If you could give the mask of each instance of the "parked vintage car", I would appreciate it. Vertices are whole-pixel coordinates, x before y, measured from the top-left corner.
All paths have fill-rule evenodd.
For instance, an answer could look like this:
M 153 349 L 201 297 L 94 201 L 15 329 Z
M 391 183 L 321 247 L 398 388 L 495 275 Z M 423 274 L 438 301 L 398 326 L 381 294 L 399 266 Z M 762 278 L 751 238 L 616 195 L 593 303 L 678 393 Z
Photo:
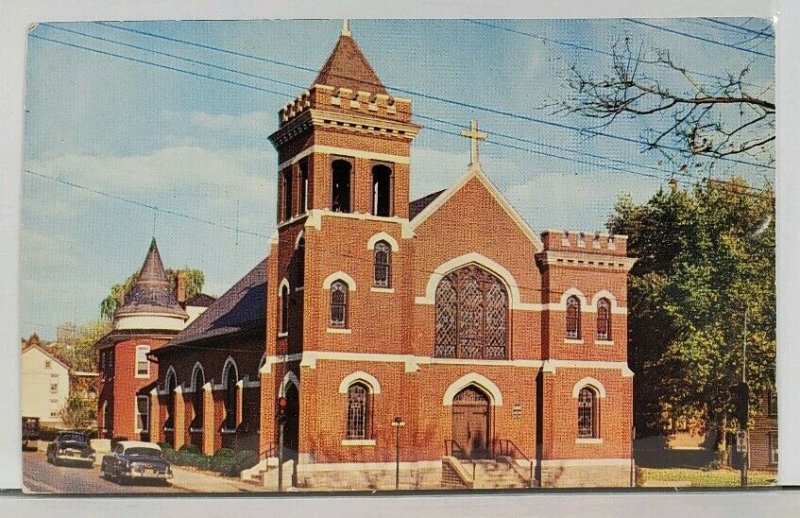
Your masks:
M 38 441 L 40 437 L 40 421 L 39 417 L 28 417 L 22 416 L 22 448 L 24 450 L 30 447 L 30 443 L 34 441 Z
M 68 463 L 86 465 L 91 466 L 95 460 L 95 451 L 90 445 L 90 440 L 87 434 L 77 431 L 59 431 L 53 441 L 48 444 L 47 451 L 47 461 L 54 464 Z
M 101 470 L 105 478 L 120 483 L 134 479 L 150 479 L 168 481 L 173 475 L 169 462 L 165 460 L 160 446 L 152 442 L 132 441 L 119 441 L 109 455 L 104 456 L 101 465 Z

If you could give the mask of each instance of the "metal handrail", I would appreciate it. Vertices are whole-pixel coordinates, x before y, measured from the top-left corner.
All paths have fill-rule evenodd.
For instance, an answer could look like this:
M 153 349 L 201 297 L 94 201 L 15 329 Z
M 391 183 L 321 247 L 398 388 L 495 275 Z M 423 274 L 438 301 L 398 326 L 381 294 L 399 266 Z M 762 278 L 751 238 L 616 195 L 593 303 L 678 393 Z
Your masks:
M 493 439 L 492 444 L 493 453 L 498 456 L 496 449 L 496 444 L 501 444 L 501 453 L 498 455 L 504 455 L 509 457 L 516 461 L 515 452 L 529 463 L 530 470 L 529 477 L 529 487 L 534 487 L 534 481 L 533 477 L 534 467 L 533 461 L 525 455 L 523 451 L 510 439 Z M 503 443 L 505 443 L 505 448 L 503 448 Z

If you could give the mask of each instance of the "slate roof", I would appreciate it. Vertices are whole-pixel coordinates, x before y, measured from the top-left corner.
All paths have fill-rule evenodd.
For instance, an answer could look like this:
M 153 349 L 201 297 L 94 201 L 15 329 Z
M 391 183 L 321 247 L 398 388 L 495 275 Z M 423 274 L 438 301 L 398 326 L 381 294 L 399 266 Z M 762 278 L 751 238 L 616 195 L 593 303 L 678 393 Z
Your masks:
M 202 293 L 197 293 L 191 297 L 186 300 L 185 304 L 186 306 L 203 307 L 208 307 L 216 301 L 215 297 Z
M 115 317 L 133 315 L 141 313 L 153 313 L 173 315 L 186 319 L 188 316 L 178 303 L 169 283 L 158 249 L 155 238 L 153 238 L 145 260 L 139 272 L 136 282 L 131 290 L 125 295 L 123 305 L 115 312 Z
M 260 330 L 265 333 L 267 269 L 268 259 L 264 259 L 226 292 L 212 303 L 198 318 L 178 334 L 164 347 L 157 350 L 156 354 L 173 346 L 222 336 L 249 330 Z
M 437 198 L 446 190 L 442 190 L 427 195 L 421 198 L 414 200 L 409 203 L 409 219 L 413 219 L 415 217 L 420 213 Z
M 355 91 L 365 91 L 375 94 L 388 94 L 386 89 L 352 37 L 348 35 L 342 34 L 339 39 L 334 49 L 319 73 L 313 84 L 321 84 L 339 88 L 347 88 Z

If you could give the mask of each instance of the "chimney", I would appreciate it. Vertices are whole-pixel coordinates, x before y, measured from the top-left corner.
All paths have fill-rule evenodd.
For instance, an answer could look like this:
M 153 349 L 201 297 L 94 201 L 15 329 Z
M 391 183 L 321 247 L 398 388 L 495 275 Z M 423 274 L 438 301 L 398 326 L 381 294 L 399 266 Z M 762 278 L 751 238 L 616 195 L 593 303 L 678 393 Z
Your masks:
M 178 303 L 183 307 L 185 307 L 186 297 L 186 280 L 184 271 L 179 271 L 177 275 L 177 279 L 176 298 Z

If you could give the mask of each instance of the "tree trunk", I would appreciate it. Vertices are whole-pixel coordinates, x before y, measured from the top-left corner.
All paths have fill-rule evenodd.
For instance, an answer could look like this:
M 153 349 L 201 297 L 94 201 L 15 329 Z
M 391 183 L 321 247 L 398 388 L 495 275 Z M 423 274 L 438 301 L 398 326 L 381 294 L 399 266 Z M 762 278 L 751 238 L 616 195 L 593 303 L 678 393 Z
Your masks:
M 715 419 L 716 423 L 715 427 L 717 432 L 716 445 L 714 456 L 714 463 L 721 467 L 729 467 L 727 435 L 727 418 L 723 416 L 718 420 Z

